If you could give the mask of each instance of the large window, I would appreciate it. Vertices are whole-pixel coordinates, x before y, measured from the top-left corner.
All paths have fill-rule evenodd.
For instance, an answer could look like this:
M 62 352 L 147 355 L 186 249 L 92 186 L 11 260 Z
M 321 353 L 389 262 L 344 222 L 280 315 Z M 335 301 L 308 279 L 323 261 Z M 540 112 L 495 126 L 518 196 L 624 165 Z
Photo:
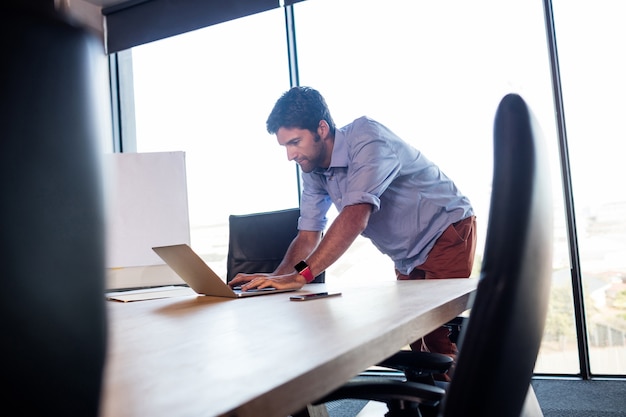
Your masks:
M 554 272 L 549 317 L 536 371 L 540 373 L 573 374 L 580 373 L 573 306 L 571 244 L 580 244 L 592 368 L 598 374 L 625 374 L 626 292 L 625 288 L 626 198 L 620 183 L 618 141 L 625 129 L 619 124 L 626 105 L 612 98 L 625 95 L 624 72 L 623 13 L 619 0 L 595 2 L 555 2 L 557 41 L 559 46 L 578 229 L 578 242 L 570 231 L 563 197 L 560 138 L 557 134 L 543 4 L 540 0 L 417 2 L 413 0 L 309 0 L 293 6 L 295 34 L 289 38 L 297 53 L 298 82 L 322 91 L 339 126 L 365 114 L 380 121 L 433 159 L 472 201 L 478 218 L 479 240 L 474 276 L 478 275 L 483 249 L 491 189 L 493 120 L 499 100 L 509 92 L 521 93 L 537 116 L 549 147 L 555 212 Z M 298 203 L 296 167 L 265 129 L 265 120 L 276 99 L 291 86 L 284 9 L 277 9 L 131 49 L 136 117 L 136 149 L 141 152 L 182 150 L 186 152 L 192 245 L 219 271 L 225 272 L 228 214 L 296 207 Z M 395 280 L 392 263 L 363 238 L 354 243 L 349 252 L 327 271 L 327 280 Z
M 220 273 L 225 277 L 228 215 L 294 207 L 298 206 L 296 167 L 288 162 L 284 151 L 265 130 L 265 120 L 279 92 L 289 88 L 289 74 L 286 62 L 283 10 L 276 10 L 251 16 L 133 48 L 132 53 L 136 123 L 136 148 L 137 152 L 182 151 L 186 153 L 187 177 L 192 246 Z
M 555 187 L 560 187 L 556 154 L 556 141 L 551 93 L 548 53 L 545 37 L 543 10 L 540 3 L 488 1 L 416 2 L 412 0 L 396 0 L 385 2 L 374 0 L 318 0 L 299 3 L 294 7 L 301 84 L 318 88 L 326 98 L 337 125 L 344 125 L 363 115 L 377 119 L 423 152 L 443 169 L 470 199 L 477 213 L 479 243 L 474 275 L 478 275 L 484 242 L 491 190 L 493 123 L 496 108 L 501 98 L 509 92 L 519 93 L 526 99 L 539 117 L 551 145 Z M 318 22 L 322 19 L 331 30 L 320 31 Z M 395 279 L 390 266 L 385 277 Z
M 475 276 L 481 261 L 489 206 L 492 168 L 493 119 L 498 102 L 507 92 L 519 93 L 526 99 L 538 118 L 550 147 L 557 237 L 554 277 L 569 276 L 570 267 L 566 243 L 555 125 L 543 9 L 540 2 L 512 1 L 463 2 L 425 2 L 416 4 L 410 0 L 387 2 L 355 0 L 341 2 L 342 8 L 331 0 L 300 3 L 295 9 L 302 84 L 317 86 L 326 95 L 338 123 L 346 123 L 363 114 L 379 119 L 438 163 L 472 201 L 476 211 L 479 228 L 479 240 Z M 552 349 L 552 343 L 544 343 L 537 372 L 577 373 L 576 347 L 570 350 L 574 356 L 554 367 L 555 358 L 563 358 L 561 349 Z M 315 22 L 325 16 L 331 27 L 350 26 L 347 37 L 336 37 L 334 32 L 318 33 Z M 574 332 L 573 321 L 566 322 L 567 330 L 560 329 L 563 323 L 550 320 L 546 340 L 551 340 L 563 331 Z M 317 55 L 321 45 L 331 45 L 323 60 Z M 562 306 L 569 318 L 574 315 L 571 301 Z M 359 6 L 358 20 L 353 13 Z
M 623 1 L 616 0 L 586 1 L 556 0 L 554 4 L 555 23 L 562 79 L 564 106 L 572 174 L 572 182 L 580 257 L 580 261 L 589 345 L 591 372 L 597 374 L 626 374 L 626 188 L 623 183 L 624 178 L 622 144 L 626 135 L 624 124 L 626 104 L 623 99 L 626 95 L 626 28 L 623 24 L 626 14 Z M 565 332 L 558 339 L 559 349 L 567 354 L 560 357 L 561 361 L 575 360 L 576 334 Z M 571 299 L 571 287 L 560 281 L 560 300 L 565 304 Z M 562 313 L 563 330 L 569 331 L 572 318 Z

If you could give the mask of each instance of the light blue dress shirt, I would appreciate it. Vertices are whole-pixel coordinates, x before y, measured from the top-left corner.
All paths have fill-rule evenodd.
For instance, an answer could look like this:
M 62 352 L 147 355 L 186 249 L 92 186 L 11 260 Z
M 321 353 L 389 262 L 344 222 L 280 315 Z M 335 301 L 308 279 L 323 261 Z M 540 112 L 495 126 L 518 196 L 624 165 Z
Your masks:
M 332 202 L 339 212 L 346 206 L 362 203 L 372 204 L 373 209 L 369 222 L 362 235 L 370 239 L 381 252 L 391 257 L 400 273 L 408 274 L 414 267 L 424 263 L 430 250 L 437 239 L 449 225 L 473 215 L 473 210 L 468 198 L 461 194 L 454 183 L 434 164 L 419 151 L 401 139 L 383 125 L 365 116 L 340 129 L 336 129 L 334 146 L 329 169 L 318 169 L 310 173 L 303 173 L 303 188 L 299 229 L 321 231 L 325 229 L 327 222 L 326 214 Z

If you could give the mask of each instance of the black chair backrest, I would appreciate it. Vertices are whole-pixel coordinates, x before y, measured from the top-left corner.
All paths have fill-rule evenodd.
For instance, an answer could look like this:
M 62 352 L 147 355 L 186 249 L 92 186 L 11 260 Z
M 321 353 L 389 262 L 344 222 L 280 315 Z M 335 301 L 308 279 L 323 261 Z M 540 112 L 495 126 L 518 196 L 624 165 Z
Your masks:
M 0 153 L 0 187 L 3 199 L 0 207 L 0 262 L 2 266 L 0 299 L 2 376 L 3 384 L 0 403 L 7 414 L 77 417 L 97 416 L 99 412 L 107 341 L 106 315 L 104 293 L 104 208 L 99 168 L 99 145 L 103 143 L 106 130 L 97 122 L 100 108 L 96 86 L 102 85 L 92 69 L 107 61 L 100 41 L 86 31 L 64 21 L 51 2 L 2 2 L 0 8 L 0 43 L 3 53 L 3 63 L 0 72 L 0 125 L 2 129 L 2 149 Z
M 273 272 L 282 260 L 290 244 L 299 231 L 297 227 L 300 214 L 299 208 L 288 209 L 268 212 L 229 216 L 229 243 L 227 259 L 227 281 L 231 280 L 240 272 L 248 273 L 259 272 Z M 313 282 L 319 283 L 324 281 L 325 276 L 322 272 Z
M 552 202 L 549 171 L 543 139 L 530 109 L 520 95 L 508 94 L 500 103 L 495 117 L 494 132 L 494 166 L 491 201 L 483 263 L 478 288 L 468 323 L 462 331 L 458 362 L 441 411 L 444 416 L 516 417 L 520 415 L 529 387 L 541 341 L 547 312 L 552 266 Z

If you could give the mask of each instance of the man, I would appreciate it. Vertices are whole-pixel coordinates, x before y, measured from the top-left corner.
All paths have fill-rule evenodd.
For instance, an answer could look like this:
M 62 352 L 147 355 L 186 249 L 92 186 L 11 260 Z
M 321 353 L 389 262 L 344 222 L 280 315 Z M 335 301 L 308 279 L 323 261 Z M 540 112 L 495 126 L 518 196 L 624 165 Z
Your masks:
M 405 142 L 380 123 L 365 117 L 359 118 L 341 129 L 336 128 L 325 101 L 318 91 L 308 87 L 294 87 L 282 95 L 276 103 L 267 121 L 267 132 L 276 135 L 278 143 L 286 148 L 289 161 L 294 159 L 304 173 L 298 232 L 281 263 L 273 273 L 239 274 L 230 282 L 231 286 L 241 285 L 244 290 L 272 286 L 278 288 L 300 288 L 326 269 L 342 256 L 360 234 L 369 238 L 378 249 L 394 260 L 397 279 L 428 279 L 469 277 L 472 269 L 476 242 L 474 213 L 469 200 L 461 194 L 453 182 L 420 152 Z M 413 349 L 434 351 L 455 356 L 457 347 L 448 339 L 448 329 L 441 328 L 411 345 Z M 340 212 L 321 239 L 326 225 L 326 214 L 332 202 Z

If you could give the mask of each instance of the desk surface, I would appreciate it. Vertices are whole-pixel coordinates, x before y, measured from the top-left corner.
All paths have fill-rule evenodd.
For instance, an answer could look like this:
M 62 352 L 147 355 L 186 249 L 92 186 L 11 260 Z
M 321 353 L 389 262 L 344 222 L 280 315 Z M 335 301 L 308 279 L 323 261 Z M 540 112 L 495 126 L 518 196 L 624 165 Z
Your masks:
M 300 302 L 289 301 L 290 292 L 244 299 L 225 299 L 203 296 L 189 296 L 129 303 L 107 302 L 109 317 L 109 345 L 103 394 L 102 417 L 147 416 L 245 416 L 284 417 L 296 411 L 467 309 L 470 294 L 476 289 L 477 279 L 451 279 L 447 280 L 377 282 L 364 287 L 344 287 L 316 284 L 306 285 L 303 291 L 340 290 L 343 296 Z

